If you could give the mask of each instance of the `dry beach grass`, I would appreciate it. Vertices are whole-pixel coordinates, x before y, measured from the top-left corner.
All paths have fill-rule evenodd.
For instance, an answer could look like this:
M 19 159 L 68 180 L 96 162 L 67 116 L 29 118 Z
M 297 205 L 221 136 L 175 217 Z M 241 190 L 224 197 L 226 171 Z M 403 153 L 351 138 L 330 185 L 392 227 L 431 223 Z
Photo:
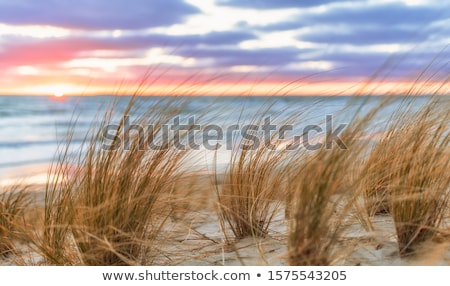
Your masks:
M 31 203 L 26 191 L 16 190 L 0 193 L 0 264 L 39 265 L 226 265 L 234 264 L 257 265 L 337 265 L 450 264 L 449 237 L 450 148 L 449 143 L 450 102 L 446 96 L 437 96 L 441 91 L 414 86 L 386 123 L 381 138 L 367 140 L 369 126 L 376 121 L 378 115 L 393 99 L 382 100 L 379 106 L 357 113 L 341 136 L 347 148 L 322 148 L 309 152 L 273 150 L 261 146 L 255 149 L 239 148 L 231 150 L 229 164 L 225 171 L 200 172 L 189 168 L 189 156 L 193 151 L 176 149 L 174 141 L 169 141 L 159 150 L 141 148 L 151 143 L 158 145 L 164 143 L 158 133 L 185 105 L 179 98 L 164 99 L 140 113 L 133 99 L 121 116 L 138 114 L 135 123 L 155 126 L 152 136 L 143 137 L 139 132 L 132 132 L 128 149 L 118 148 L 120 142 L 113 141 L 105 151 L 104 127 L 115 121 L 115 108 L 109 108 L 91 128 L 81 149 L 71 150 L 72 129 L 68 131 L 68 140 L 61 145 L 49 174 L 49 179 L 44 194 L 44 203 Z M 431 95 L 424 105 L 415 105 L 416 95 Z M 264 120 L 264 110 L 250 119 L 258 125 Z M 120 123 L 116 128 L 118 134 L 130 127 Z M 43 215 L 29 215 L 40 210 Z M 448 79 L 444 79 L 443 87 L 448 86 Z M 366 108 L 364 100 L 359 111 Z

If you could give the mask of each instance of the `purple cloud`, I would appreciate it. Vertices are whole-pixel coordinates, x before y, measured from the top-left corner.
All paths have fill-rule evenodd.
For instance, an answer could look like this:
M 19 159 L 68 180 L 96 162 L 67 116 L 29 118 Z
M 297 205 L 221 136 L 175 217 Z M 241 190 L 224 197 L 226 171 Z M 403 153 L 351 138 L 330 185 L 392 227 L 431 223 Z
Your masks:
M 290 63 L 298 61 L 300 52 L 306 52 L 295 48 L 282 48 L 249 50 L 229 48 L 202 49 L 194 48 L 182 48 L 176 53 L 185 56 L 200 58 L 208 58 L 214 61 L 215 66 L 224 67 L 239 65 L 253 65 L 266 66 L 281 67 Z
M 300 36 L 299 40 L 321 43 L 336 44 L 368 45 L 377 44 L 413 43 L 425 41 L 429 36 L 429 34 L 421 32 L 420 30 L 402 27 L 391 27 L 390 29 L 370 28 L 362 28 L 357 27 L 347 30 L 337 28 L 331 31 L 318 33 L 317 32 L 313 32 Z
M 294 8 L 319 6 L 325 4 L 340 2 L 348 2 L 348 0 L 277 0 L 279 1 L 273 0 L 255 0 L 251 1 L 233 0 L 218 0 L 218 4 L 221 5 L 240 7 L 247 8 L 266 9 L 289 8 Z M 361 0 L 353 0 L 354 2 L 359 1 L 361 2 Z
M 345 77 L 365 77 L 370 76 L 379 70 L 383 74 L 389 74 L 389 77 L 395 77 L 416 76 L 418 72 L 426 69 L 428 65 L 434 61 L 437 63 L 442 63 L 443 69 L 448 69 L 448 58 L 450 58 L 450 48 L 435 52 L 424 47 L 405 52 L 392 54 L 370 52 L 353 53 L 349 52 L 325 52 L 319 56 L 309 58 L 308 60 L 329 61 L 333 63 L 336 69 L 336 73 Z M 437 65 L 434 65 L 434 70 Z
M 234 45 L 246 40 L 254 39 L 255 35 L 251 32 L 229 31 L 225 31 L 221 32 L 215 32 L 199 35 L 175 35 L 153 34 L 138 36 L 127 36 L 116 38 L 108 39 L 108 41 L 117 42 L 121 42 L 130 46 L 139 47 L 152 47 L 156 46 L 167 47 L 187 47 L 200 45 L 200 44 L 213 46 L 228 45 Z
M 344 7 L 333 9 L 326 13 L 316 14 L 306 18 L 310 21 L 322 24 L 326 23 L 328 24 L 347 23 L 351 25 L 361 25 L 359 24 L 369 25 L 373 24 L 380 28 L 395 25 L 409 25 L 420 26 L 425 25 L 440 19 L 444 19 L 448 17 L 448 12 L 443 11 L 440 7 L 434 6 L 409 6 L 399 3 L 390 3 L 373 6 L 359 7 L 350 8 Z
M 214 32 L 203 35 L 197 35 L 175 36 L 159 34 L 153 34 L 142 36 L 127 36 L 115 38 L 73 37 L 58 39 L 46 39 L 40 40 L 10 36 L 4 38 L 5 42 L 0 51 L 0 66 L 15 65 L 30 65 L 62 62 L 78 57 L 80 53 L 98 50 L 110 50 L 134 52 L 135 57 L 141 57 L 143 51 L 156 47 L 165 47 L 172 48 L 174 54 L 180 48 L 191 51 L 196 54 L 196 46 L 201 44 L 206 45 L 231 45 L 239 43 L 241 41 L 254 38 L 253 34 L 245 32 Z
M 102 1 L 82 0 L 77 1 L 63 0 L 18 0 L 14 1 L 2 0 L 0 3 L 0 18 L 2 23 L 17 24 L 36 24 L 60 26 L 69 28 L 92 29 L 136 29 L 169 25 L 181 22 L 184 17 L 200 12 L 197 8 L 188 4 L 181 0 L 154 0 L 150 1 L 140 0 L 129 0 L 125 1 L 119 0 Z
M 369 4 L 363 7 L 355 6 L 337 7 L 322 13 L 310 13 L 303 15 L 297 19 L 259 27 L 256 27 L 263 31 L 271 31 L 296 29 L 304 27 L 311 27 L 319 25 L 335 25 L 344 24 L 356 28 L 362 25 L 371 27 L 384 31 L 391 28 L 396 25 L 406 25 L 413 29 L 419 29 L 436 21 L 449 18 L 450 16 L 445 8 L 437 6 L 409 6 L 399 3 L 388 3 L 374 6 Z
M 450 30 L 439 21 L 450 17 L 445 5 L 409 6 L 399 3 L 352 5 L 334 5 L 320 13 L 310 9 L 303 9 L 303 13 L 296 19 L 287 19 L 283 22 L 262 26 L 252 25 L 246 22 L 239 23 L 226 31 L 192 35 L 146 34 L 129 36 L 126 32 L 119 37 L 97 37 L 93 34 L 86 33 L 82 36 L 70 36 L 66 38 L 38 40 L 16 35 L 1 36 L 0 67 L 8 67 L 22 65 L 53 65 L 86 55 L 91 51 L 100 50 L 126 51 L 118 56 L 142 58 L 148 49 L 155 47 L 168 47 L 172 54 L 208 60 L 185 68 L 177 67 L 177 70 L 192 74 L 192 70 L 204 68 L 203 64 L 220 72 L 228 67 L 239 65 L 252 65 L 262 67 L 261 71 L 276 70 L 276 76 L 294 78 L 298 76 L 307 76 L 315 72 L 310 68 L 302 69 L 301 61 L 327 61 L 339 70 L 324 72 L 324 76 L 338 75 L 351 78 L 370 75 L 387 61 L 390 53 L 382 50 L 376 52 L 370 51 L 346 52 L 345 45 L 358 46 L 382 44 L 401 44 L 442 43 Z M 181 0 L 131 0 L 125 1 L 115 0 L 107 1 L 81 0 L 77 2 L 66 0 L 18 0 L 14 1 L 0 0 L 0 23 L 19 24 L 42 24 L 91 30 L 138 29 L 166 26 L 182 22 L 187 16 L 201 14 L 200 10 Z M 293 47 L 241 49 L 238 44 L 268 32 L 296 29 L 309 27 L 311 32 L 303 32 L 296 40 L 319 43 L 316 48 L 298 49 Z M 329 0 L 272 0 L 241 1 L 237 0 L 218 0 L 219 5 L 259 9 L 302 8 L 341 2 Z M 431 46 L 397 56 L 404 60 L 392 60 L 390 66 L 396 69 L 395 76 L 425 67 L 439 51 L 438 45 Z M 442 63 L 448 62 L 448 50 L 442 57 Z M 105 57 L 115 57 L 113 53 L 106 53 Z M 137 66 L 129 68 L 139 70 L 144 68 Z M 264 72 L 257 71 L 251 74 L 259 75 Z

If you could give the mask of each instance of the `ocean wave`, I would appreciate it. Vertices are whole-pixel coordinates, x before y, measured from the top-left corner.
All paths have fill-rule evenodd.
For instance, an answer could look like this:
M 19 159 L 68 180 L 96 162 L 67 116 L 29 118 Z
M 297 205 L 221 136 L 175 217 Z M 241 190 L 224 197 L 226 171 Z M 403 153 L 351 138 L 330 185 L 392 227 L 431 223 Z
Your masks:
M 7 141 L 1 142 L 0 140 L 0 148 L 7 149 L 9 148 L 12 149 L 27 148 L 35 146 L 55 145 L 56 146 L 60 144 L 66 142 L 64 141 L 66 140 L 63 139 L 59 140 L 50 140 L 30 141 Z M 84 139 L 74 139 L 70 141 L 72 142 L 70 143 L 82 143 Z
M 0 169 L 3 168 L 8 168 L 25 166 L 30 165 L 46 163 L 50 163 L 52 162 L 54 158 L 53 157 L 49 157 L 47 158 L 43 158 L 28 160 L 19 161 L 9 162 L 0 162 Z

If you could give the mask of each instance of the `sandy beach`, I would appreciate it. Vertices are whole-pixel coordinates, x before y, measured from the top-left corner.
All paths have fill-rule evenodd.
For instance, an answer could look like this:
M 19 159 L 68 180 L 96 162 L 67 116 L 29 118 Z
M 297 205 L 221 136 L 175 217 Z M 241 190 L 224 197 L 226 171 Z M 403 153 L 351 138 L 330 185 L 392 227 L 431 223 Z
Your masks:
M 182 185 L 189 186 L 191 192 L 186 196 L 182 195 L 177 199 L 170 197 L 164 206 L 172 210 L 156 242 L 158 253 L 151 260 L 153 265 L 228 266 L 289 265 L 287 240 L 289 219 L 285 218 L 284 205 L 280 206 L 278 211 L 271 223 L 268 233 L 264 238 L 258 237 L 249 237 L 238 240 L 233 239 L 231 231 L 226 229 L 227 237 L 222 230 L 220 221 L 217 215 L 217 198 L 210 185 L 217 179 L 207 172 L 198 172 L 183 180 Z M 448 237 L 441 236 L 420 246 L 413 257 L 400 257 L 394 223 L 390 215 L 378 215 L 371 219 L 373 230 L 364 229 L 356 213 L 349 213 L 344 233 L 334 247 L 335 257 L 332 265 L 366 266 L 425 265 L 450 265 L 450 241 Z M 45 258 L 36 251 L 33 244 L 23 240 L 17 242 L 17 253 L 0 259 L 0 265 L 46 265 Z M 33 202 L 29 209 L 36 214 L 42 216 L 45 199 L 44 185 L 30 185 L 31 195 Z

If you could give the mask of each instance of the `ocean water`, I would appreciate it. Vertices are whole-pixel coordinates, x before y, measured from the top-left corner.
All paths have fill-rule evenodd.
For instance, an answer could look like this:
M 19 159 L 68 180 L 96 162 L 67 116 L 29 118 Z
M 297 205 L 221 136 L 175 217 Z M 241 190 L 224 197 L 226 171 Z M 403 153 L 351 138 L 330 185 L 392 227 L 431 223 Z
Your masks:
M 76 121 L 73 143 L 75 145 L 81 142 L 92 124 L 111 104 L 115 99 L 118 116 L 124 110 L 130 98 L 126 97 L 99 96 L 87 97 L 64 97 L 60 98 L 52 97 L 26 96 L 0 96 L 0 186 L 10 184 L 13 180 L 28 177 L 32 183 L 45 183 L 47 169 L 54 158 L 58 145 L 65 142 L 69 128 Z M 223 126 L 234 124 L 248 122 L 257 115 L 264 113 L 272 116 L 274 122 L 281 122 L 289 116 L 295 116 L 299 119 L 294 125 L 294 130 L 299 130 L 307 124 L 319 124 L 323 123 L 327 115 L 331 115 L 336 123 L 349 123 L 357 112 L 364 112 L 377 105 L 382 99 L 375 97 L 371 98 L 331 97 L 212 97 L 200 97 L 178 98 L 173 102 L 185 100 L 186 104 L 180 111 L 180 118 L 186 118 L 192 116 L 202 117 L 208 123 Z M 135 105 L 139 107 L 141 111 L 158 102 L 161 98 L 149 97 L 140 97 Z M 385 110 L 379 119 L 388 118 L 390 113 L 397 108 L 394 104 Z

